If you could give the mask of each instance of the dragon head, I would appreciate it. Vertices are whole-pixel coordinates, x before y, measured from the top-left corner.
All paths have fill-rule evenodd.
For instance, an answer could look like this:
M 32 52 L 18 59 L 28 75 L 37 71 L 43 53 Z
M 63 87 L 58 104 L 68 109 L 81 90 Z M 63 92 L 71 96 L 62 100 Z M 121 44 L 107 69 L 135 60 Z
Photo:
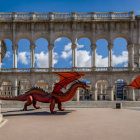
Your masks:
M 86 83 L 87 82 L 84 82 L 77 80 L 77 83 L 79 83 L 81 88 L 84 88 L 82 89 L 87 90 L 88 86 L 89 87 Z

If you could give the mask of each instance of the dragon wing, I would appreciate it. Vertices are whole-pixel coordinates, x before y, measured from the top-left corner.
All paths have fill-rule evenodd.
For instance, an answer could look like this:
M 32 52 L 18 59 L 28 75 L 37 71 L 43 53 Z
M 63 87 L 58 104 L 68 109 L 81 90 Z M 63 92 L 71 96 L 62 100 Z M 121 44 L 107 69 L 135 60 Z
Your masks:
M 140 89 L 140 76 L 137 77 L 137 78 L 132 81 L 129 85 L 125 85 L 124 88 L 126 86 L 130 86 L 135 88 Z
M 83 76 L 85 76 L 85 74 L 76 72 L 56 72 L 56 73 L 59 77 L 60 78 L 59 82 L 55 84 L 53 92 L 58 93 L 59 93 L 62 88 L 66 88 L 67 85 L 72 82 L 76 80 L 77 80 Z

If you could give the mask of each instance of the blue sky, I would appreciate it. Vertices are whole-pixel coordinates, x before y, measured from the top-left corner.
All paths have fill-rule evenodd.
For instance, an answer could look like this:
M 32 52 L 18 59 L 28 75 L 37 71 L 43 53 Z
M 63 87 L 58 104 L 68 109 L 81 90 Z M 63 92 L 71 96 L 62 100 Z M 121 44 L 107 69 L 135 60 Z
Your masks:
M 6 1 L 1 1 L 0 8 L 0 12 L 14 12 L 12 11 L 19 12 L 40 12 L 38 13 L 45 12 L 50 12 L 50 11 L 62 13 L 73 12 L 73 11 L 78 12 L 90 12 L 94 11 L 99 12 L 108 12 L 112 11 L 121 12 L 135 11 L 135 14 L 140 14 L 140 1 L 138 0 L 83 0 L 38 0 L 21 0 L 23 1 L 15 0 L 4 0 Z M 59 38 L 55 43 L 54 51 L 55 53 L 54 59 L 55 67 L 71 67 L 72 65 L 72 60 L 71 49 L 70 51 L 69 47 L 71 44 L 70 40 L 66 38 Z M 116 39 L 114 42 L 113 54 L 114 66 L 126 66 L 127 57 L 126 42 L 124 39 Z M 78 62 L 78 66 L 90 66 L 91 57 L 90 42 L 88 39 L 82 39 L 78 40 L 78 46 L 77 53 L 78 57 L 77 62 Z M 36 43 L 37 47 L 35 51 L 36 55 L 36 60 L 35 67 L 43 67 L 43 66 L 47 67 L 48 65 L 47 59 L 48 57 L 47 41 L 43 39 L 39 39 Z M 30 68 L 30 54 L 29 47 L 30 43 L 26 40 L 22 39 L 18 44 L 19 45 L 18 54 L 18 67 L 21 68 L 26 67 Z M 108 43 L 104 40 L 102 39 L 97 42 L 96 41 L 97 47 L 97 66 L 106 66 L 108 62 L 107 58 L 108 54 L 107 47 Z M 12 54 L 11 43 L 9 40 L 5 40 L 5 41 L 7 45 L 7 53 L 5 58 L 4 59 L 2 67 L 6 67 L 8 68 L 12 67 Z M 84 62 L 81 62 L 80 56 L 84 56 L 82 57 L 86 59 L 82 61 Z M 100 65 L 100 61 L 104 62 L 105 65 Z
M 21 0 L 23 1 L 15 0 L 1 0 L 0 11 L 3 12 L 10 12 L 14 11 L 21 12 L 29 12 L 33 11 L 38 12 L 48 12 L 52 11 L 57 12 L 73 12 L 71 11 L 80 12 L 92 12 L 90 11 L 103 12 L 116 11 L 120 12 L 135 11 L 139 11 L 140 9 L 139 10 L 140 1 L 138 0 Z

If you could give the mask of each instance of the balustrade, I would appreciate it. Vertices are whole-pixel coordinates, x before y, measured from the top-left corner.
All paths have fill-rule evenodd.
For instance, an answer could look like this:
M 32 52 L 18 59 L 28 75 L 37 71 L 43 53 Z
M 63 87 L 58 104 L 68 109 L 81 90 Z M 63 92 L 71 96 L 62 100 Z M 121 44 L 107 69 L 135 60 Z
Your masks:
M 127 19 L 125 18 L 129 19 L 133 19 L 135 18 L 134 13 L 134 12 L 116 13 L 118 12 L 102 13 L 98 12 L 82 13 L 55 13 L 49 12 L 51 13 L 32 13 L 34 12 L 28 13 L 18 13 L 15 12 L 11 13 L 0 13 L 0 20 L 4 18 L 7 19 L 14 19 L 18 20 L 23 19 L 51 19 L 53 15 L 53 19 L 55 20 L 60 19 L 73 19 L 74 16 L 74 19 L 87 19 L 91 20 L 96 19 L 112 19 L 112 17 L 117 19 L 124 19 L 122 18 Z
M 76 67 L 74 68 L 54 68 L 53 67 L 52 72 L 66 72 L 71 71 L 84 72 L 99 71 L 108 71 L 109 67 L 97 67 L 94 69 L 91 67 Z M 12 68 L 3 68 L 2 67 L 1 72 L 49 72 L 49 68 L 14 68 L 16 69 Z M 127 67 L 112 67 L 110 71 L 115 71 L 113 72 L 118 71 L 129 71 L 129 68 Z

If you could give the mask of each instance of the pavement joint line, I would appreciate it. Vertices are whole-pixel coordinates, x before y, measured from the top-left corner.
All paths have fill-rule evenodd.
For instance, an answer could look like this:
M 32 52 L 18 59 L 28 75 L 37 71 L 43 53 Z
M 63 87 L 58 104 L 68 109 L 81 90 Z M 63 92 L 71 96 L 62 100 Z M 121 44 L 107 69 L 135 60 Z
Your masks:
M 0 128 L 4 126 L 8 121 L 8 119 L 3 119 L 1 123 L 0 121 Z

